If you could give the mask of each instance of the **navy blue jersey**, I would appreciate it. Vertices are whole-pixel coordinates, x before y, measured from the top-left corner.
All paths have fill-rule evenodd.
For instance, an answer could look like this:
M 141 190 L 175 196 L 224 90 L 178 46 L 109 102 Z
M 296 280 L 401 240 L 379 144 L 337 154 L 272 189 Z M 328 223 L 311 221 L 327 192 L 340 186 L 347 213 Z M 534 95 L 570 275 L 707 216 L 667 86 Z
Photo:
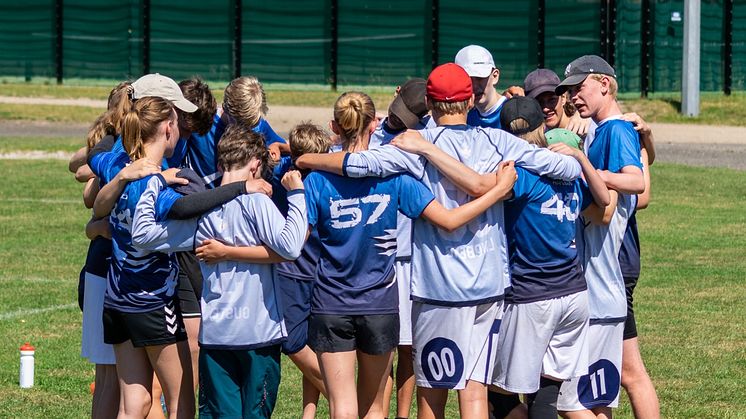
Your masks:
M 208 188 L 214 188 L 220 185 L 221 175 L 217 168 L 217 144 L 225 131 L 229 123 L 230 116 L 222 112 L 217 112 L 213 119 L 213 124 L 208 132 L 204 135 L 193 133 L 188 142 L 186 149 L 186 164 L 202 177 Z M 251 129 L 255 132 L 264 136 L 266 146 L 268 146 L 276 142 L 285 143 L 285 140 L 274 132 L 270 125 L 262 118 L 256 126 Z
M 619 262 L 623 278 L 639 278 L 641 269 L 640 258 L 640 246 L 635 211 L 628 220 L 627 226 L 619 254 Z
M 273 170 L 272 177 L 270 181 L 272 188 L 272 200 L 276 206 L 285 217 L 287 216 L 288 207 L 287 196 L 287 190 L 282 186 L 281 181 L 282 177 L 290 170 L 293 165 L 291 157 L 287 156 L 283 156 L 276 164 Z
M 494 128 L 501 129 L 500 115 L 502 110 L 503 105 L 507 99 L 501 95 L 497 102 L 493 108 L 487 111 L 484 115 L 480 113 L 476 107 L 472 108 L 467 115 L 467 125 L 474 127 Z
M 178 266 L 175 257 L 171 254 L 138 250 L 132 246 L 131 227 L 136 205 L 151 176 L 142 179 L 128 183 L 113 209 L 109 219 L 112 229 L 112 238 L 113 244 L 111 265 L 108 277 L 108 284 L 104 306 L 126 312 L 146 312 L 160 308 L 173 299 L 177 283 Z M 156 209 L 158 221 L 164 220 L 173 203 L 182 196 L 169 188 L 166 189 L 159 197 Z M 117 164 L 122 154 L 100 153 L 103 161 L 99 162 L 99 166 L 107 169 L 101 174 L 104 179 L 112 179 L 120 169 Z M 154 175 L 161 179 L 165 183 L 161 175 Z
M 408 175 L 398 175 L 385 178 L 369 178 L 353 179 L 322 172 L 313 172 L 305 179 L 305 186 L 309 224 L 317 229 L 321 244 L 321 251 L 316 273 L 317 280 L 312 298 L 312 312 L 323 314 L 346 314 L 353 315 L 376 314 L 393 314 L 398 312 L 398 293 L 394 277 L 394 263 L 396 248 L 397 215 L 399 211 L 411 218 L 417 218 L 434 197 L 425 186 Z
M 575 243 L 576 223 L 581 211 L 591 204 L 592 199 L 590 191 L 583 181 L 579 179 L 570 182 L 541 177 L 520 167 L 516 167 L 518 178 L 513 188 L 514 196 L 505 203 L 506 234 L 508 243 L 512 285 L 506 293 L 506 301 L 513 303 L 525 303 L 561 297 L 587 289 Z
M 596 129 L 593 141 L 589 146 L 587 154 L 590 161 L 595 168 L 601 170 L 607 170 L 614 173 L 620 172 L 621 169 L 626 166 L 634 166 L 642 169 L 642 164 L 640 158 L 640 146 L 639 137 L 631 123 L 620 119 L 610 119 L 602 122 Z
M 90 242 L 86 258 L 84 269 L 87 272 L 102 278 L 106 278 L 110 267 L 110 261 L 112 253 L 112 240 L 99 236 Z

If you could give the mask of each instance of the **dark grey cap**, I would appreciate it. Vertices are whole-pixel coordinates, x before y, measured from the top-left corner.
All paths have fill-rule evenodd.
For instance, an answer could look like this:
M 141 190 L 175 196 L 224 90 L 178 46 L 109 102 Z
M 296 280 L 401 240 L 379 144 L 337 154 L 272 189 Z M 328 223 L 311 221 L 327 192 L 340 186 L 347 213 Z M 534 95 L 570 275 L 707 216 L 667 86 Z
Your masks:
M 566 78 L 554 89 L 557 95 L 563 94 L 570 86 L 574 86 L 581 83 L 591 74 L 600 74 L 610 76 L 616 78 L 614 69 L 601 57 L 594 55 L 585 55 L 573 61 L 567 66 L 564 74 Z
M 554 71 L 547 69 L 536 69 L 527 75 L 524 81 L 524 90 L 526 95 L 532 98 L 536 98 L 543 93 L 550 92 L 555 93 L 555 88 L 560 84 L 560 80 L 558 76 Z
M 389 108 L 389 113 L 397 116 L 404 124 L 408 128 L 412 129 L 416 128 L 421 119 L 429 112 L 425 101 L 426 91 L 426 80 L 419 78 L 413 78 L 401 85 L 399 92 L 392 102 Z
M 532 131 L 540 127 L 544 122 L 544 115 L 540 105 L 534 98 L 519 96 L 514 96 L 503 104 L 500 114 L 500 120 L 502 128 L 514 135 L 518 136 Z M 518 119 L 523 119 L 528 123 L 528 127 L 523 129 L 512 131 L 510 129 L 510 123 Z

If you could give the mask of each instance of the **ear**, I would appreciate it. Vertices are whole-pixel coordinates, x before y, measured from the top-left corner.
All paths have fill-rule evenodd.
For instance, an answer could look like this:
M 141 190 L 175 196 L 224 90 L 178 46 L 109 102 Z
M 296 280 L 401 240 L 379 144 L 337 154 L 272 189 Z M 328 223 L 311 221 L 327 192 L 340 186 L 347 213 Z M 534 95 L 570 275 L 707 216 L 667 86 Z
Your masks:
M 425 101 L 426 109 L 431 110 L 432 110 L 432 108 L 429 100 L 427 96 L 427 95 L 424 97 Z
M 332 132 L 337 135 L 340 135 L 341 131 L 339 125 L 333 120 L 332 119 L 329 123 L 329 126 Z
M 492 76 L 493 76 L 495 80 L 493 84 L 493 86 L 497 85 L 499 80 L 500 72 L 500 70 L 496 68 L 494 68 L 492 72 Z
M 604 96 L 605 95 L 609 92 L 609 88 L 610 82 L 608 77 L 604 76 L 600 81 L 601 87 L 601 92 Z
M 369 124 L 368 129 L 369 134 L 373 134 L 375 131 L 378 125 L 378 121 L 375 117 Z
M 250 173 L 257 173 L 259 170 L 261 163 L 258 159 L 254 158 L 252 158 L 249 162 L 248 166 Z
M 474 107 L 475 99 L 475 98 L 474 94 L 472 94 L 469 100 L 468 107 L 470 109 Z

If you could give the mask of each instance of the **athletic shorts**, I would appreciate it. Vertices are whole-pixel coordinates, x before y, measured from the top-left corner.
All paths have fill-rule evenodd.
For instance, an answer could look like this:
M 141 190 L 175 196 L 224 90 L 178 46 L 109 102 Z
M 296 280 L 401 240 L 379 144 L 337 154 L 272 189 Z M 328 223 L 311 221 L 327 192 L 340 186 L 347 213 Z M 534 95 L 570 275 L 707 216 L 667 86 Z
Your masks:
M 283 308 L 283 315 L 288 336 L 287 340 L 282 343 L 282 352 L 287 355 L 291 355 L 296 353 L 303 349 L 307 344 L 308 338 L 308 320 L 310 315 L 311 305 L 311 298 L 315 281 L 301 280 L 278 274 L 278 280 Z
M 590 324 L 587 335 L 589 343 L 589 366 L 587 374 L 564 381 L 561 387 L 557 407 L 558 411 L 576 411 L 604 407 L 614 408 L 618 406 L 621 379 L 623 322 L 611 324 Z
M 178 300 L 174 299 L 163 307 L 149 312 L 139 313 L 122 312 L 114 309 L 103 308 L 104 342 L 108 344 L 121 344 L 130 339 L 134 347 L 139 347 L 169 344 L 187 339 L 182 317 L 179 308 Z
M 588 347 L 587 334 L 589 317 L 588 310 L 588 291 L 584 291 L 557 298 L 521 304 L 507 304 L 504 312 L 498 339 L 497 356 L 493 384 L 512 393 L 529 394 L 539 390 L 541 376 L 544 375 L 560 381 L 585 374 L 588 366 Z
M 414 301 L 412 309 L 413 331 L 413 350 L 415 377 L 417 386 L 428 388 L 453 389 L 459 390 L 464 388 L 468 379 L 486 384 L 490 383 L 493 374 L 498 336 L 503 308 L 503 301 L 473 306 L 453 307 L 434 305 Z
M 280 345 L 272 346 L 250 350 L 220 350 L 201 348 L 199 355 L 199 418 L 270 418 L 276 403 L 280 379 Z
M 637 278 L 624 278 L 627 302 L 627 316 L 625 322 L 623 339 L 625 340 L 634 338 L 638 336 L 636 325 L 636 319 L 635 321 L 633 302 L 634 304 L 633 295 L 637 282 Z
M 411 277 L 411 263 L 408 259 L 407 261 L 395 261 L 395 274 L 399 296 L 399 316 L 400 322 L 399 341 L 399 345 L 412 345 L 412 303 L 410 295 Z
M 397 346 L 399 334 L 399 321 L 398 314 L 368 315 L 339 315 L 311 314 L 309 321 L 309 335 L 308 344 L 316 353 L 331 352 L 341 352 L 357 350 L 370 355 L 381 355 L 390 352 Z
M 112 345 L 104 343 L 104 330 L 102 318 L 104 298 L 107 287 L 107 279 L 88 272 L 84 272 L 84 286 L 86 291 L 83 297 L 82 342 L 81 347 L 81 356 L 88 359 L 92 363 L 102 365 L 114 365 L 116 362 L 114 351 Z
M 184 318 L 192 318 L 201 316 L 200 300 L 203 280 L 201 269 L 194 253 L 186 251 L 176 253 L 179 268 L 178 279 L 178 293 L 181 312 Z

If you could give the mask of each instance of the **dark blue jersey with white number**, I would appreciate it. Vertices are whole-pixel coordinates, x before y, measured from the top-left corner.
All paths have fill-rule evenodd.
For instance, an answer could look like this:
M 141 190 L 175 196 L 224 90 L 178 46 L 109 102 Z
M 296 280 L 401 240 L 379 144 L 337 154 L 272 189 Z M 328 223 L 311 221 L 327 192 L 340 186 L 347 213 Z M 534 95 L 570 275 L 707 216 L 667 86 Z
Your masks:
M 513 188 L 514 197 L 505 202 L 506 235 L 508 242 L 512 285 L 506 293 L 506 301 L 519 304 L 561 297 L 587 289 L 575 243 L 576 223 L 581 211 L 591 204 L 591 193 L 582 180 L 578 179 L 570 182 L 552 179 L 534 174 L 520 167 L 516 167 L 518 178 Z
M 397 215 L 399 211 L 411 218 L 417 218 L 435 197 L 425 186 L 408 175 L 397 175 L 384 178 L 369 178 L 353 179 L 322 172 L 313 172 L 305 179 L 305 186 L 309 224 L 318 230 L 321 249 L 312 301 L 312 312 L 323 314 L 344 314 L 353 315 L 376 314 L 392 314 L 398 312 L 398 293 L 393 268 L 396 250 Z

